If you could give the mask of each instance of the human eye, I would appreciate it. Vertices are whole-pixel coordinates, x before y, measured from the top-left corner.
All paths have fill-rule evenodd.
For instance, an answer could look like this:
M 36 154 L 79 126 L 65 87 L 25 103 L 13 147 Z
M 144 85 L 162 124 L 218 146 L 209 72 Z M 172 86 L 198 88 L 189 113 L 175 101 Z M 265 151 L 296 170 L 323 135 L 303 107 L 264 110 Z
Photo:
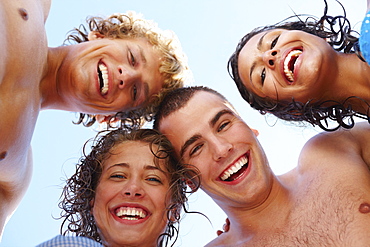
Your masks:
M 133 97 L 134 102 L 137 98 L 137 88 L 135 84 L 133 87 L 133 91 L 132 89 L 133 93 L 132 91 Z
M 195 145 L 190 151 L 189 156 L 191 157 L 195 155 L 200 152 L 200 150 L 203 146 L 203 144 L 197 144 L 199 145 Z
M 228 127 L 228 126 L 230 123 L 230 121 L 226 121 L 222 122 L 219 126 L 217 130 L 217 132 L 219 132 L 223 130 L 227 127 Z
M 159 178 L 155 176 L 151 176 L 153 177 L 149 177 L 148 176 L 147 181 L 156 183 L 161 184 L 162 184 L 162 180 Z
M 263 85 L 265 80 L 266 74 L 266 70 L 264 67 L 261 73 L 261 83 L 263 87 Z
M 127 177 L 123 174 L 113 174 L 109 176 L 111 177 L 109 178 L 116 179 L 124 179 Z
M 130 50 L 129 51 L 129 63 L 133 66 L 135 66 L 136 62 L 135 56 L 134 56 Z
M 271 49 L 273 49 L 278 41 L 278 40 L 280 36 L 279 34 L 272 42 L 271 45 Z

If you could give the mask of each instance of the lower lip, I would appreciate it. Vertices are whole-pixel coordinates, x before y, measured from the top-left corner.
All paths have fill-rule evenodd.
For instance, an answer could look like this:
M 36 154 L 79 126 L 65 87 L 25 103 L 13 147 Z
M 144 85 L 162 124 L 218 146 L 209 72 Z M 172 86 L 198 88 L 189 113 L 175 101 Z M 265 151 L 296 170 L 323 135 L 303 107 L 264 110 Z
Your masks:
M 244 172 L 238 176 L 235 180 L 231 181 L 225 181 L 221 180 L 221 182 L 222 182 L 229 185 L 235 185 L 241 182 L 249 173 L 251 169 L 252 163 L 251 157 L 249 155 L 248 157 L 248 166 Z
M 96 89 L 99 95 L 102 96 L 103 96 L 101 93 L 100 87 L 100 83 L 99 78 L 97 67 L 95 69 L 94 77 L 96 84 Z
M 284 79 L 286 83 L 286 84 L 291 85 L 295 84 L 297 80 L 299 73 L 299 71 L 302 59 L 301 61 L 301 59 L 304 53 L 303 54 L 303 49 L 302 47 L 300 48 L 296 48 L 286 51 L 282 57 L 284 57 L 285 58 L 280 61 L 280 68 L 281 74 Z M 284 62 L 286 58 L 287 54 L 293 50 L 296 49 L 302 50 L 302 52 L 297 59 L 295 63 L 293 75 L 294 79 L 294 81 L 292 82 L 287 79 L 285 75 L 284 68 Z
M 295 63 L 294 70 L 294 82 L 295 84 L 298 79 L 299 73 L 299 72 L 303 54 L 303 52 L 302 52 L 297 59 Z

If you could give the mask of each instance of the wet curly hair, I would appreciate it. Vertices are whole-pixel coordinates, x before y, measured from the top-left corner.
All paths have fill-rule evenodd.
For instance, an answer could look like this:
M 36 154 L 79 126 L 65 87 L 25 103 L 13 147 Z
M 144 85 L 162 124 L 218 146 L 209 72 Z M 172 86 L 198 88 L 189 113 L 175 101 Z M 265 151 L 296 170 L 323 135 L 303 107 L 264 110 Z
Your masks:
M 152 152 L 155 165 L 160 169 L 158 161 L 165 160 L 165 168 L 164 172 L 169 175 L 170 181 L 170 188 L 167 196 L 170 202 L 167 209 L 167 215 L 168 223 L 165 232 L 160 235 L 157 240 L 157 246 L 167 246 L 172 242 L 171 246 L 173 246 L 178 237 L 178 226 L 180 219 L 182 208 L 187 214 L 187 199 L 186 194 L 191 193 L 198 189 L 200 185 L 200 179 L 199 172 L 196 168 L 189 165 L 183 165 L 175 160 L 172 145 L 165 137 L 155 130 L 151 129 L 141 129 L 132 131 L 125 129 L 117 129 L 110 131 L 104 131 L 98 134 L 96 138 L 92 140 L 91 152 L 82 156 L 76 167 L 76 173 L 69 178 L 63 190 L 59 206 L 62 210 L 60 217 L 63 221 L 60 230 L 62 235 L 69 233 L 73 235 L 87 237 L 101 243 L 102 241 L 97 228 L 92 212 L 91 202 L 95 197 L 95 193 L 102 171 L 102 163 L 110 157 L 112 149 L 118 145 L 128 141 L 138 141 L 148 144 Z M 191 191 L 187 189 L 186 181 L 190 181 L 196 186 Z M 86 142 L 84 148 L 84 154 L 86 151 L 88 142 Z
M 84 42 L 88 42 L 88 34 L 92 31 L 97 32 L 107 38 L 116 39 L 139 38 L 144 38 L 148 40 L 151 45 L 161 53 L 162 57 L 159 70 L 164 79 L 163 87 L 161 91 L 150 100 L 148 106 L 134 110 L 123 112 L 118 112 L 113 119 L 120 119 L 123 126 L 141 126 L 145 121 L 150 121 L 162 97 L 169 91 L 183 86 L 193 80 L 190 70 L 187 63 L 187 57 L 183 52 L 179 41 L 176 35 L 172 32 L 168 30 L 161 30 L 154 21 L 143 19 L 142 15 L 133 11 L 129 11 L 125 13 L 114 14 L 106 18 L 98 17 L 89 17 L 86 21 L 88 26 L 81 25 L 70 32 L 65 41 L 64 44 L 70 43 L 71 44 Z M 76 124 L 82 123 L 86 126 L 92 126 L 96 121 L 95 116 L 81 112 L 79 118 Z
M 345 9 L 341 3 L 337 1 L 342 7 L 344 14 L 333 17 L 327 14 L 328 10 L 328 5 L 326 0 L 324 0 L 325 4 L 324 13 L 320 19 L 307 15 L 305 19 L 301 19 L 304 15 L 295 15 L 273 25 L 255 28 L 241 39 L 238 44 L 235 51 L 229 59 L 227 67 L 230 75 L 235 82 L 238 89 L 243 99 L 262 114 L 270 113 L 283 120 L 299 122 L 308 122 L 314 126 L 316 125 L 326 131 L 333 131 L 341 127 L 349 129 L 355 125 L 354 117 L 358 117 L 366 119 L 370 122 L 369 112 L 366 114 L 354 111 L 351 106 L 350 101 L 357 100 L 363 100 L 355 96 L 350 97 L 342 102 L 333 101 L 331 100 L 320 102 L 310 100 L 304 103 L 296 101 L 292 97 L 292 101 L 287 101 L 258 96 L 247 90 L 240 77 L 238 69 L 238 59 L 240 51 L 251 38 L 257 34 L 265 31 L 274 29 L 299 30 L 327 39 L 330 46 L 337 51 L 345 53 L 356 53 L 361 60 L 364 61 L 359 50 L 358 39 L 358 33 L 351 29 L 351 25 L 349 21 L 346 17 Z M 329 127 L 329 122 L 334 123 L 334 126 Z M 299 19 L 294 21 L 291 19 Z

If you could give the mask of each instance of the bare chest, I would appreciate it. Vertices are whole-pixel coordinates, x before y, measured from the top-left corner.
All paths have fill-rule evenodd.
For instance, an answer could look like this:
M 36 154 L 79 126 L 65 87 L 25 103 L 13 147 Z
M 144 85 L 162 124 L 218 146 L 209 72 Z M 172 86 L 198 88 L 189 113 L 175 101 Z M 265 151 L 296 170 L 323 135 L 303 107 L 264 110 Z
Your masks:
M 0 75 L 0 113 L 2 117 L 0 120 L 0 164 L 4 169 L 4 163 L 8 166 L 20 166 L 15 164 L 26 160 L 32 135 L 40 108 L 40 104 L 41 96 L 39 90 L 39 85 L 43 75 L 47 59 L 47 43 L 44 25 L 44 15 L 43 10 L 37 1 L 2 1 L 0 4 L 0 31 L 2 34 L 0 37 Z
M 287 218 L 285 224 L 276 229 L 271 229 L 253 240 L 249 246 L 365 246 L 370 245 L 370 189 L 362 184 L 352 184 L 345 185 L 338 183 L 337 186 L 328 187 L 323 189 L 319 185 L 309 186 L 302 192 L 302 196 L 297 200 L 290 214 Z

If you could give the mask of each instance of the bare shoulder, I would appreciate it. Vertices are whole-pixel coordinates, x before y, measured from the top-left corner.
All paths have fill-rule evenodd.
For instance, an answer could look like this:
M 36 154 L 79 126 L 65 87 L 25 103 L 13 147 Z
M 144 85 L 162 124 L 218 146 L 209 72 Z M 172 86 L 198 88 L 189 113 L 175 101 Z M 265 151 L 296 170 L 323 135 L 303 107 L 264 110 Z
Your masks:
M 236 238 L 232 236 L 230 232 L 225 232 L 227 233 L 222 233 L 222 234 L 218 236 L 207 244 L 206 243 L 205 247 L 234 247 L 239 246 L 241 245 L 236 243 Z
M 314 159 L 322 159 L 329 160 L 352 157 L 360 157 L 370 167 L 370 153 L 367 151 L 370 150 L 370 124 L 366 122 L 362 122 L 360 123 L 356 123 L 352 129 L 342 129 L 332 132 L 322 132 L 311 138 L 303 147 L 300 157 L 300 161 L 305 160 L 304 164 L 316 164 L 319 162 L 307 162 L 307 160 Z

